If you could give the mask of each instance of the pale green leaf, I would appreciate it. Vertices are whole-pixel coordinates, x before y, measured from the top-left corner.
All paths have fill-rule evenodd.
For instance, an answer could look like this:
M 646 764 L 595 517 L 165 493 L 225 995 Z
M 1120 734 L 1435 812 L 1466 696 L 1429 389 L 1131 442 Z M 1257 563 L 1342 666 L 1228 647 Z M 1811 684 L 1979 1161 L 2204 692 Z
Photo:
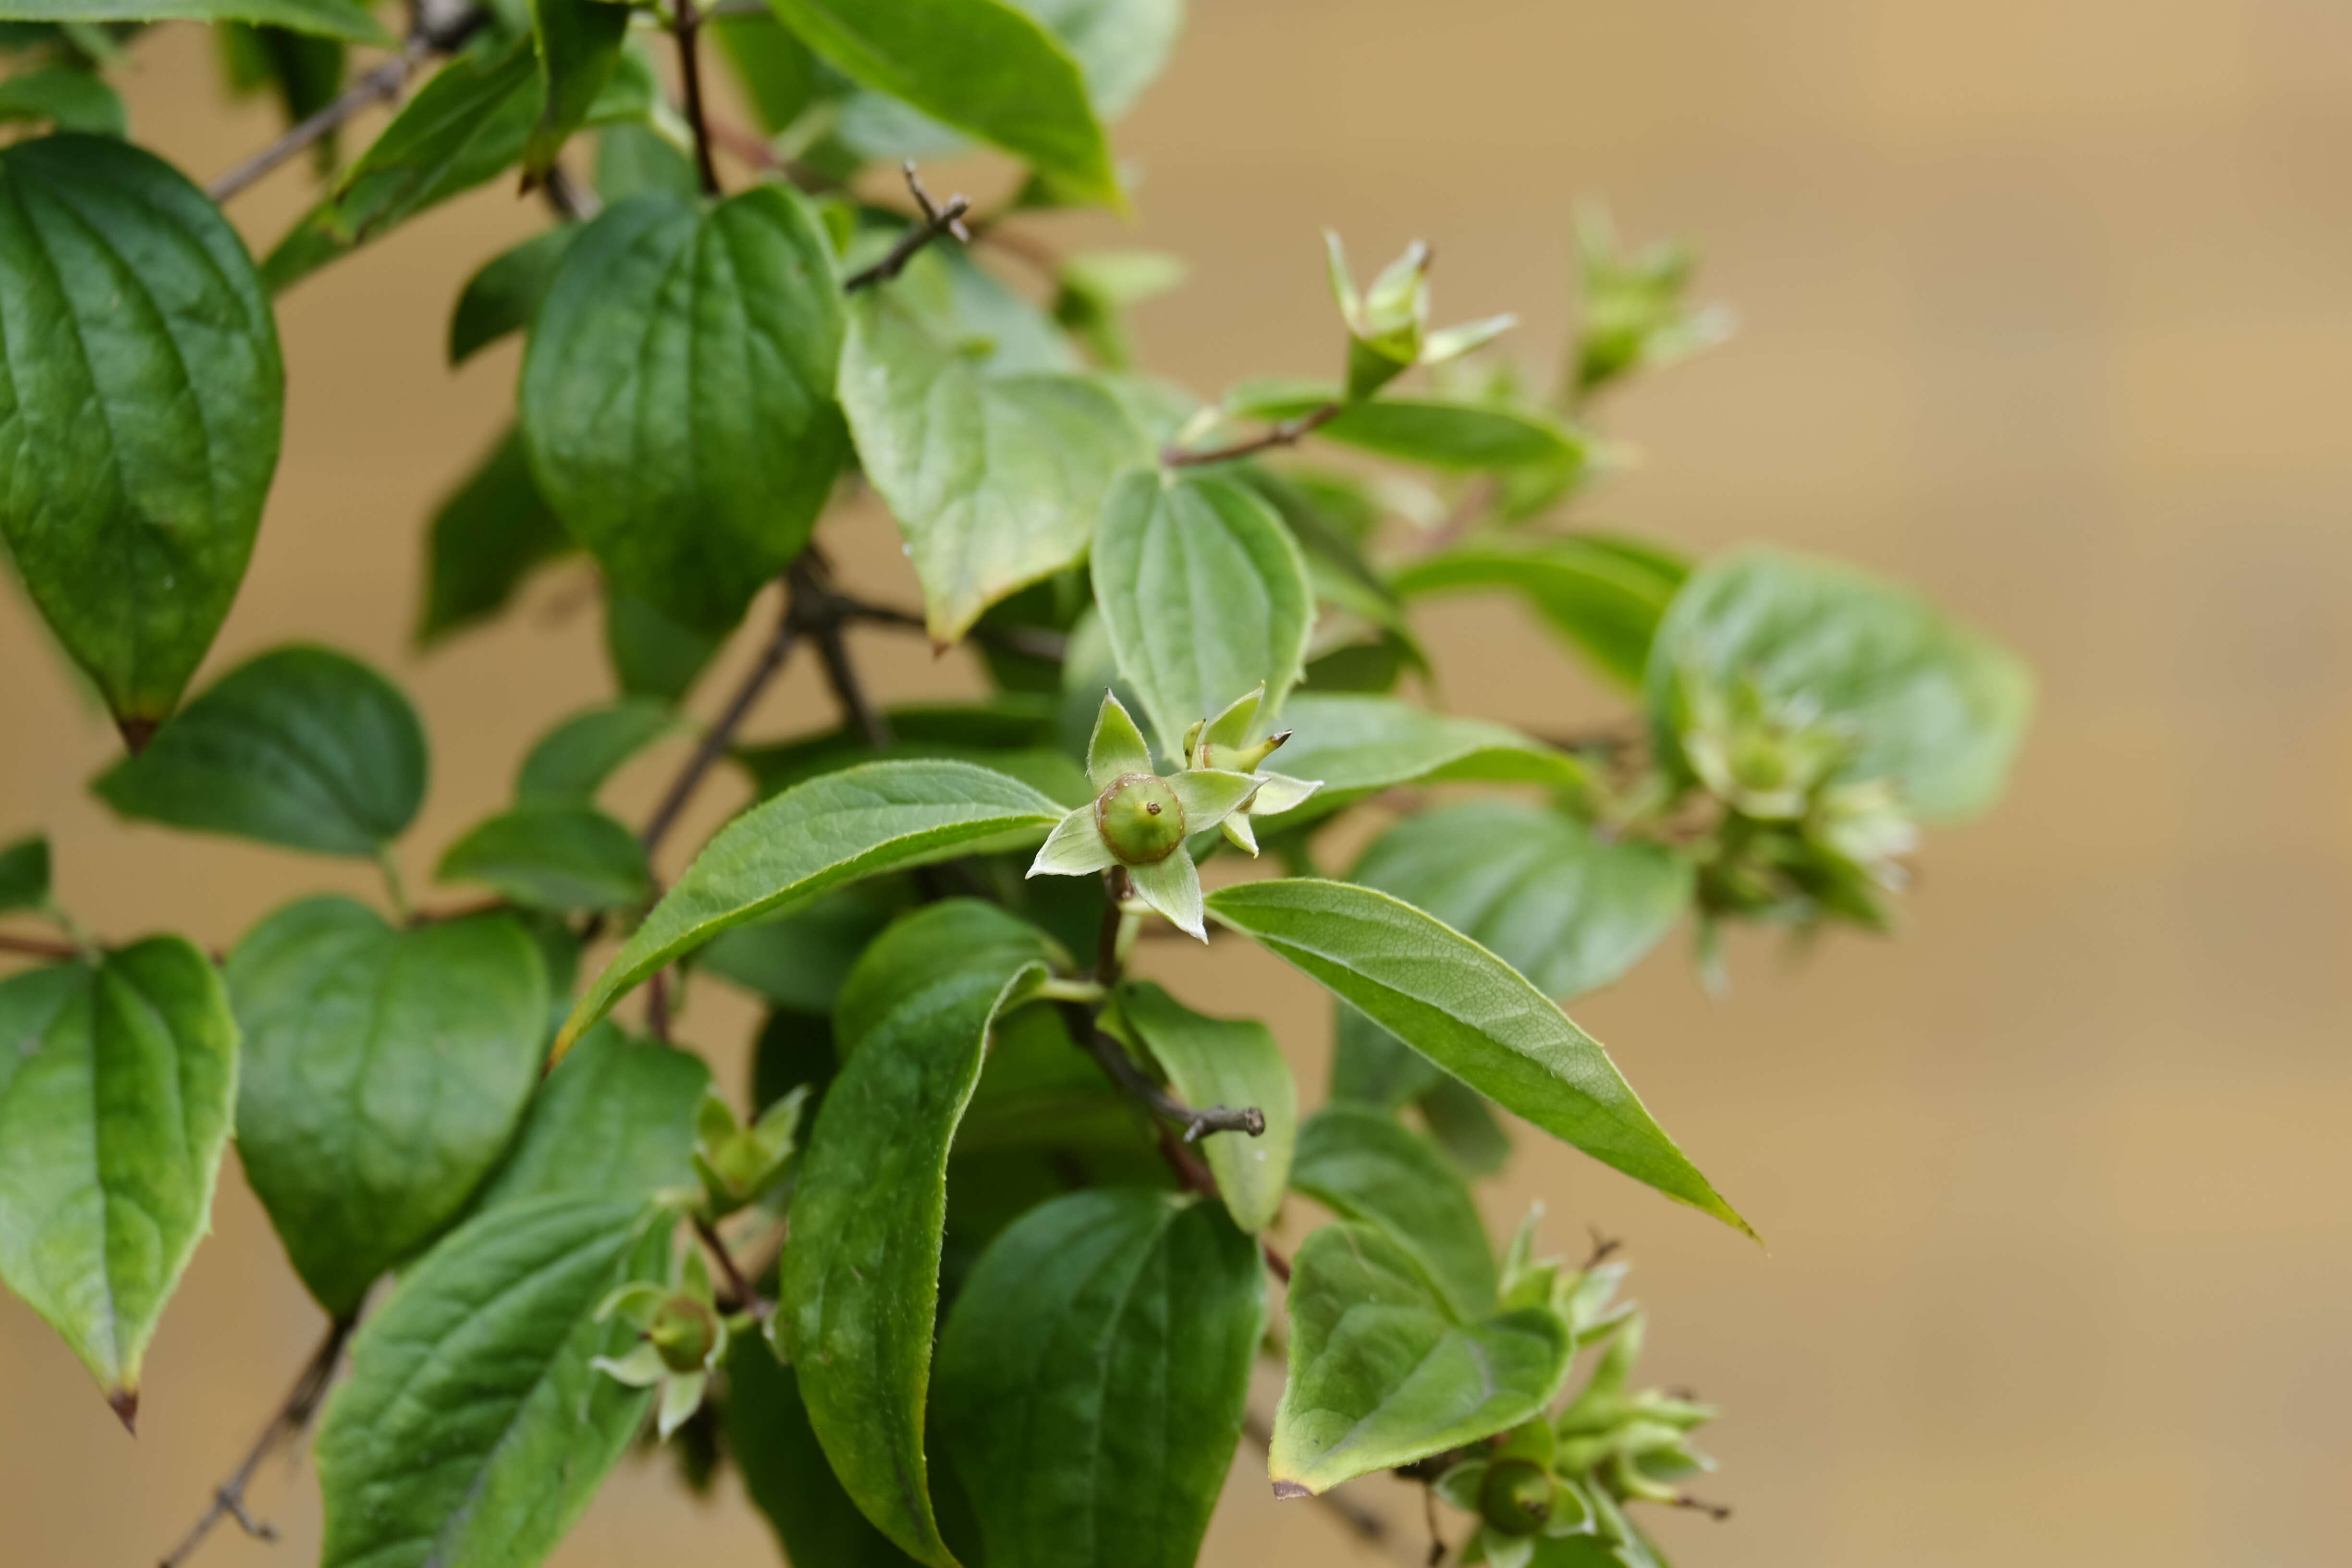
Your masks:
M 1488 471 L 1535 467 L 1580 467 L 1590 460 L 1590 442 L 1583 434 L 1537 409 L 1420 396 L 1384 396 L 1352 402 L 1317 429 L 1318 436 L 1397 459 L 1447 470 Z M 1339 398 L 1340 389 L 1328 384 L 1284 382 L 1244 385 L 1227 398 L 1227 409 L 1236 416 L 1272 422 L 1296 418 Z
M 1396 592 L 1409 599 L 1441 593 L 1501 588 L 1520 593 L 1549 626 L 1584 654 L 1600 670 L 1625 688 L 1640 688 L 1656 626 L 1687 573 L 1687 566 L 1646 547 L 1590 535 L 1528 541 L 1489 541 L 1462 544 L 1408 563 L 1390 580 Z
M 1266 1123 L 1263 1134 L 1223 1131 L 1203 1136 L 1199 1144 L 1234 1223 L 1245 1232 L 1257 1233 L 1273 1223 L 1292 1171 L 1293 1151 L 1299 1135 L 1295 1083 L 1269 1029 L 1255 1020 L 1223 1019 L 1193 1012 L 1151 982 L 1131 982 L 1119 988 L 1117 1017 L 1163 1068 L 1179 1099 L 1194 1109 L 1253 1107 L 1261 1111 Z
M 1560 792 L 1580 792 L 1587 784 L 1586 770 L 1575 758 L 1500 724 L 1473 718 L 1434 713 L 1394 699 L 1376 695 L 1307 692 L 1294 697 L 1283 721 L 1293 735 L 1276 757 L 1285 774 L 1322 781 L 1323 786 L 1306 805 L 1317 812 L 1328 810 L 1397 784 L 1458 781 L 1537 784 Z

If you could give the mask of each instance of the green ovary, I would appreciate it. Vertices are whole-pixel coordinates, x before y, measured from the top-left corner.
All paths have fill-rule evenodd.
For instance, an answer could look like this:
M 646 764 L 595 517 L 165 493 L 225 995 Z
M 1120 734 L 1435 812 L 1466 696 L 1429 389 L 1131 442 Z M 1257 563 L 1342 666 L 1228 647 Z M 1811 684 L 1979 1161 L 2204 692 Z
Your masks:
M 1186 834 L 1184 811 L 1177 795 L 1166 780 L 1140 772 L 1118 777 L 1097 797 L 1094 809 L 1097 824 L 1107 845 L 1120 861 L 1129 865 L 1150 865 L 1164 859 L 1181 846 Z

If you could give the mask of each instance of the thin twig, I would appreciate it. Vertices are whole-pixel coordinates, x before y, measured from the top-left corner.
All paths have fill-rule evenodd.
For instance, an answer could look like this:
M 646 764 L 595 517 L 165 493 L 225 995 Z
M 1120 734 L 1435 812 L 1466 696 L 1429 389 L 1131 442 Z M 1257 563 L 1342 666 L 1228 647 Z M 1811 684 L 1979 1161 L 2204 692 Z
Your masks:
M 356 1324 L 356 1319 L 340 1319 L 331 1323 L 324 1338 L 256 1441 L 232 1473 L 215 1489 L 208 1507 L 181 1542 L 161 1560 L 159 1568 L 179 1568 L 223 1518 L 232 1519 L 249 1535 L 267 1541 L 277 1540 L 276 1527 L 254 1518 L 245 1507 L 244 1491 L 259 1467 L 272 1451 L 301 1432 L 325 1394 L 345 1346 Z
M 964 635 L 969 640 L 1003 651 L 1056 662 L 1066 657 L 1067 638 L 1065 635 L 1037 628 L 976 626 Z M 893 628 L 928 633 L 929 622 L 922 615 L 898 607 L 838 595 L 838 610 L 844 618 Z
M 695 0 L 675 0 L 674 31 L 678 51 L 684 112 L 693 135 L 698 173 L 703 193 L 713 196 L 722 194 L 713 157 L 711 133 L 706 112 L 698 44 L 701 16 Z
M 825 565 L 811 552 L 805 552 L 788 572 L 788 616 L 814 641 L 827 683 L 846 722 L 856 729 L 869 746 L 878 749 L 891 744 L 893 738 L 888 721 L 866 696 L 862 680 L 849 658 L 842 631 L 844 600 L 833 590 Z
M 789 592 L 774 629 L 758 657 L 661 799 L 640 837 L 649 859 L 674 826 L 717 763 L 724 757 L 756 702 L 785 664 L 801 628 L 794 617 Z
M 1277 447 L 1294 445 L 1341 413 L 1342 405 L 1335 400 L 1269 426 L 1257 436 L 1219 447 L 1202 449 L 1189 449 L 1171 445 L 1163 447 L 1160 458 L 1163 465 L 1170 467 L 1201 466 L 1236 459 Z
M 971 236 L 962 221 L 970 207 L 968 198 L 960 194 L 951 195 L 943 205 L 936 205 L 920 181 L 915 163 L 911 159 L 903 165 L 908 186 L 922 213 L 923 221 L 904 233 L 881 259 L 845 279 L 843 285 L 845 291 L 852 291 L 894 279 L 916 254 L 943 235 L 951 235 L 960 242 L 968 243 Z
M 1717 1523 L 1731 1519 L 1734 1510 L 1731 1505 L 1712 1502 L 1687 1493 L 1677 1494 L 1672 1500 L 1671 1506 L 1704 1513 Z
M 758 1294 L 712 1223 L 702 1215 L 695 1215 L 690 1222 L 694 1231 L 717 1266 L 739 1309 L 750 1311 L 755 1318 L 763 1319 L 772 1310 L 772 1306 Z
M 646 1023 L 648 1033 L 656 1040 L 667 1045 L 672 1040 L 672 1017 L 670 1003 L 669 970 L 666 967 L 655 971 L 647 982 Z
M 1081 1005 L 1069 1005 L 1079 1015 L 1070 1020 L 1073 1033 L 1118 1089 L 1182 1131 L 1182 1143 L 1189 1145 L 1210 1134 L 1237 1131 L 1253 1137 L 1263 1135 L 1266 1125 L 1262 1110 L 1252 1105 L 1233 1110 L 1222 1105 L 1202 1108 L 1191 1107 L 1167 1094 L 1140 1071 L 1125 1049 L 1097 1026 L 1090 1012 Z
M 604 205 L 595 191 L 583 184 L 559 163 L 549 168 L 540 186 L 543 198 L 552 210 L 568 221 L 585 222 L 597 216 Z
M 78 956 L 78 950 L 72 943 L 56 940 L 0 933 L 0 952 L 53 960 L 68 960 Z

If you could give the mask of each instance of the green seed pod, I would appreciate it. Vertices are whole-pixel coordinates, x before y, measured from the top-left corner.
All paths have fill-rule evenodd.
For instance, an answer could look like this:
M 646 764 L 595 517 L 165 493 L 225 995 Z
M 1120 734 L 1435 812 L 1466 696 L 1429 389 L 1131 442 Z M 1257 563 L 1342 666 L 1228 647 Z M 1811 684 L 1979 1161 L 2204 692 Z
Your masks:
M 1205 741 L 1198 742 L 1192 752 L 1192 767 L 1239 773 L 1255 773 L 1259 765 L 1289 738 L 1291 731 L 1285 731 L 1250 746 L 1237 746 Z
M 1489 1527 L 1507 1536 L 1526 1536 L 1538 1532 L 1550 1516 L 1553 1504 L 1553 1481 L 1543 1467 L 1526 1459 L 1503 1459 L 1491 1464 L 1480 1494 L 1480 1514 Z
M 1094 808 L 1097 825 L 1106 844 L 1122 863 L 1132 866 L 1152 865 L 1165 859 L 1181 846 L 1186 835 L 1185 816 L 1181 800 L 1167 781 L 1150 773 L 1134 773 L 1117 777 L 1097 798 Z
M 690 1295 L 673 1295 L 662 1302 L 645 1335 L 655 1347 L 665 1365 L 675 1373 L 688 1373 L 704 1369 L 719 1342 L 721 1326 L 713 1306 Z

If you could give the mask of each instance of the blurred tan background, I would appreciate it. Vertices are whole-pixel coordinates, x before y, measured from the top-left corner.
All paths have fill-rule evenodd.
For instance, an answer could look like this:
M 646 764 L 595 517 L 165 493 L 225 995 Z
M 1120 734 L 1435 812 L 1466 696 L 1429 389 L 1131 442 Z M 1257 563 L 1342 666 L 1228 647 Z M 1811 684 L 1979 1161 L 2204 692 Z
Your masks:
M 1189 254 L 1195 281 L 1140 320 L 1148 359 L 1204 390 L 1247 373 L 1325 371 L 1336 352 L 1315 234 L 1334 223 L 1365 266 L 1420 234 L 1436 244 L 1441 320 L 1518 309 L 1520 352 L 1548 363 L 1561 340 L 1571 197 L 1605 193 L 1630 234 L 1688 233 L 1703 245 L 1705 292 L 1739 308 L 1738 338 L 1607 411 L 1650 460 L 1588 514 L 1704 551 L 1755 535 L 1849 555 L 1908 580 L 2026 650 L 2042 674 L 2044 706 L 2009 803 L 1984 825 L 1931 839 L 1907 931 L 1892 943 L 1840 936 L 1801 962 L 1744 944 L 1727 1002 L 1700 995 L 1680 942 L 1578 1013 L 1773 1246 L 1769 1256 L 1560 1150 L 1533 1143 L 1488 1199 L 1497 1228 L 1542 1194 L 1563 1247 L 1590 1221 L 1629 1239 L 1654 1324 L 1647 1372 L 1727 1408 L 1710 1437 L 1735 1520 L 1660 1526 L 1685 1568 L 2343 1563 L 2352 1282 L 2352 9 L 2338 0 L 1797 0 L 1403 4 L 1402 0 L 1199 0 L 1175 64 L 1117 138 L 1148 176 L 1130 239 Z M 433 795 L 403 857 L 421 882 L 442 842 L 499 799 L 530 738 L 605 688 L 592 624 L 551 580 L 511 623 L 420 661 L 408 651 L 424 516 L 505 416 L 516 358 L 510 345 L 451 376 L 440 354 L 447 306 L 472 265 L 540 220 L 500 186 L 439 212 L 292 293 L 281 310 L 291 394 L 284 459 L 254 568 L 211 668 L 289 637 L 324 638 L 386 664 L 421 703 L 436 747 Z M 215 1223 L 153 1348 L 141 1437 L 127 1439 L 69 1356 L 19 1304 L 0 1300 L 0 1562 L 35 1567 L 153 1562 L 273 1405 L 320 1327 L 232 1168 Z M 110 823 L 81 786 L 116 751 L 12 600 L 0 605 L 0 833 L 50 829 L 65 899 L 110 936 L 169 926 L 221 944 L 298 889 L 369 881 L 340 865 Z M 657 1465 L 630 1464 L 558 1556 L 568 1566 L 772 1562 L 764 1529 L 732 1493 L 697 1504 Z M 1562 729 L 1607 711 L 1602 698 L 1516 615 L 1455 602 L 1428 622 L 1456 700 L 1495 717 Z M 135 131 L 204 179 L 268 134 L 266 110 L 219 104 L 194 28 L 172 27 L 136 51 Z M 1375 1562 L 1310 1503 L 1273 1504 L 1245 1456 L 1212 1532 L 1211 1563 Z M 318 1520 L 308 1465 L 266 1472 L 256 1498 L 285 1544 L 217 1536 L 205 1563 L 307 1563 Z M 1326 1007 L 1268 961 L 1236 955 L 1240 981 L 1319 1083 Z M 877 635 L 864 651 L 893 694 L 969 690 L 969 671 Z M 833 534 L 860 581 L 913 599 L 887 531 L 870 515 Z M 751 1014 L 706 994 L 687 1021 L 732 1082 Z M 274 238 L 303 200 L 289 171 L 236 209 L 257 246 Z M 796 668 L 757 721 L 780 734 L 826 718 L 808 670 Z M 1409 1561 L 1421 1542 L 1401 1496 L 1370 1482 Z M 1152 945 L 1165 977 L 1201 993 L 1202 963 Z M 656 758 L 624 781 L 641 806 L 668 764 Z

